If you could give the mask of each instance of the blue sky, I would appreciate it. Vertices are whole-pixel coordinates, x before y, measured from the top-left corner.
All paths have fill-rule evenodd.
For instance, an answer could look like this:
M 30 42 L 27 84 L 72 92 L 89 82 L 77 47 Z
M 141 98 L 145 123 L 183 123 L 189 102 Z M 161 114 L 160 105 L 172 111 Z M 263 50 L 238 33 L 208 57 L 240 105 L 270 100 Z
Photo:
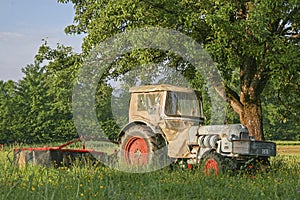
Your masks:
M 72 46 L 75 52 L 80 52 L 82 40 L 82 36 L 65 35 L 64 28 L 73 22 L 74 13 L 73 4 L 61 4 L 54 0 L 1 0 L 0 5 L 0 80 L 6 81 L 10 79 L 16 81 L 24 77 L 20 69 L 32 63 L 39 47 L 42 43 L 42 39 L 46 39 L 51 47 L 55 47 L 57 43 L 63 44 L 67 46 Z

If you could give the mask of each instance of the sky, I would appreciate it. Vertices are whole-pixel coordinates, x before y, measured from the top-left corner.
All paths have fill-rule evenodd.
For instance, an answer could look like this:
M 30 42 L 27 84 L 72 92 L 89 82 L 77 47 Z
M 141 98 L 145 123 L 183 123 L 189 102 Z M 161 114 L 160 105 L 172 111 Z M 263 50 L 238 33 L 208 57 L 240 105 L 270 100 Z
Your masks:
M 65 27 L 73 23 L 74 11 L 72 4 L 63 4 L 59 3 L 55 0 L 0 0 L 0 79 L 5 81 L 9 80 L 18 81 L 25 75 L 20 70 L 30 64 L 33 64 L 34 59 L 39 47 L 43 44 L 42 39 L 46 39 L 51 48 L 55 48 L 57 43 L 73 47 L 75 52 L 81 52 L 81 45 L 83 36 L 73 35 L 66 35 L 64 31 Z

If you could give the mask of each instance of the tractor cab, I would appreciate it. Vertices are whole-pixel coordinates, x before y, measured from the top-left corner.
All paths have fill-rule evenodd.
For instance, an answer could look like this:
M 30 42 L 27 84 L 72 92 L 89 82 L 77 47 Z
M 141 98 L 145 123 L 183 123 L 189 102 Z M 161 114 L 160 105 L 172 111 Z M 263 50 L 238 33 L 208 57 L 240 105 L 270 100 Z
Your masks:
M 203 114 L 201 93 L 197 91 L 191 89 L 165 84 L 160 85 L 146 85 L 134 87 L 130 89 L 131 96 L 129 114 L 129 122 L 139 121 L 143 121 L 154 126 L 163 121 L 167 120 L 176 121 L 176 120 L 193 122 L 194 124 L 198 124 L 203 123 L 204 119 Z

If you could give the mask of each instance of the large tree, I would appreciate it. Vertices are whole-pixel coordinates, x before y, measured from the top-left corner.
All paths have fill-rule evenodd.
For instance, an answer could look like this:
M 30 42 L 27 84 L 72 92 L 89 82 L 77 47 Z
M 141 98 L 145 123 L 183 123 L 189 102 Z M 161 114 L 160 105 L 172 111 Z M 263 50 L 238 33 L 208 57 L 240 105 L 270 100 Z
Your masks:
M 97 44 L 114 35 L 123 32 L 128 29 L 147 26 L 158 26 L 178 30 L 188 35 L 204 46 L 217 64 L 223 79 L 223 85 L 214 87 L 231 106 L 234 111 L 239 115 L 241 123 L 245 124 L 252 135 L 259 140 L 264 139 L 262 121 L 261 95 L 269 81 L 281 81 L 272 79 L 279 74 L 283 76 L 299 71 L 300 9 L 300 2 L 296 0 L 281 0 L 247 1 L 241 0 L 237 1 L 229 0 L 220 1 L 216 0 L 209 0 L 205 1 L 195 0 L 117 0 L 113 1 L 105 0 L 58 0 L 58 2 L 66 3 L 70 2 L 74 3 L 75 13 L 74 24 L 67 27 L 66 32 L 72 34 L 87 34 L 83 46 L 84 52 L 88 54 Z M 220 88 L 226 88 L 226 95 Z M 166 54 L 160 54 L 163 58 Z

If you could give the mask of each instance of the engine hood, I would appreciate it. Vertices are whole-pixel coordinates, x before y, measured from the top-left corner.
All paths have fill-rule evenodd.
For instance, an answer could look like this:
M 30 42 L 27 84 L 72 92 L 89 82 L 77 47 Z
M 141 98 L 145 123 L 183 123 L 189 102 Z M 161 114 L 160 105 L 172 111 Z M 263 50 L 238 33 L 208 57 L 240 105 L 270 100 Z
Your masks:
M 200 126 L 198 129 L 198 135 L 219 135 L 220 137 L 224 137 L 224 135 L 225 135 L 230 138 L 231 137 L 241 137 L 240 133 L 249 133 L 247 128 L 241 124 L 231 124 L 229 125 L 216 125 Z

